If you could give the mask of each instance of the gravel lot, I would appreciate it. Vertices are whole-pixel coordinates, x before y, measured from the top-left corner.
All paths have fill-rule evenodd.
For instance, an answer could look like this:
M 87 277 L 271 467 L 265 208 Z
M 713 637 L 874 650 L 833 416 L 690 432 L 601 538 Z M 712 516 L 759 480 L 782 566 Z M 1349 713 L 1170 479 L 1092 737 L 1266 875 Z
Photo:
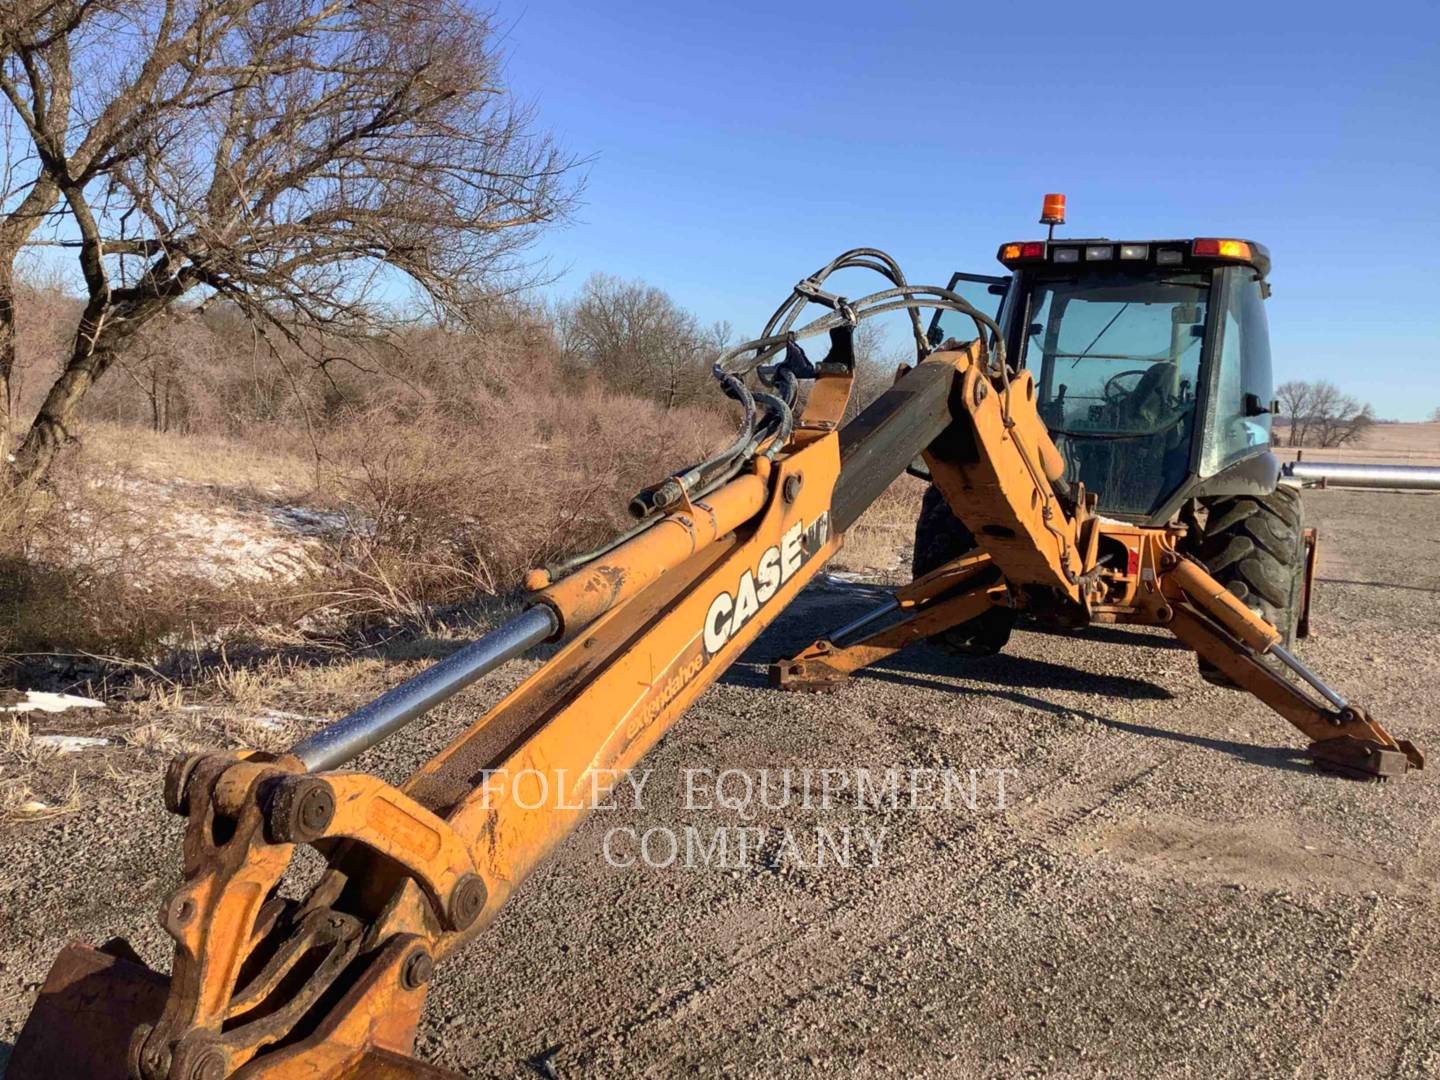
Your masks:
M 1201 682 L 1192 657 L 1158 634 L 1116 630 L 1076 637 L 1021 630 L 1004 656 L 966 663 L 918 648 L 820 698 L 766 689 L 764 663 L 869 606 L 863 587 L 810 590 L 654 751 L 643 804 L 597 814 L 520 892 L 488 933 L 440 969 L 419 1050 L 434 1061 L 479 1076 L 817 1075 L 1147 1077 L 1414 1077 L 1440 1074 L 1440 788 L 1433 770 L 1390 785 L 1357 784 L 1317 774 L 1303 759 L 1301 736 L 1254 701 Z M 153 915 L 177 874 L 179 826 L 158 804 L 163 752 L 136 745 L 43 759 L 36 768 L 77 776 L 79 811 L 0 827 L 0 1047 L 13 1040 L 52 957 L 67 940 L 127 934 L 150 961 L 168 966 L 168 952 Z M 1399 735 L 1440 753 L 1440 496 L 1332 490 L 1306 493 L 1307 514 L 1321 529 L 1321 583 L 1305 660 Z M 686 808 L 685 769 L 793 775 L 815 770 L 980 770 L 975 809 L 877 805 L 848 788 L 820 805 L 739 810 Z M 759 852 L 721 867 L 612 866 L 604 852 L 630 854 L 630 832 L 689 828 L 706 837 L 765 829 Z M 418 735 L 361 763 L 395 780 L 524 674 L 516 664 L 442 710 Z M 877 857 L 858 843 L 849 866 L 811 865 L 817 827 L 884 839 Z M 787 828 L 798 847 L 777 846 Z

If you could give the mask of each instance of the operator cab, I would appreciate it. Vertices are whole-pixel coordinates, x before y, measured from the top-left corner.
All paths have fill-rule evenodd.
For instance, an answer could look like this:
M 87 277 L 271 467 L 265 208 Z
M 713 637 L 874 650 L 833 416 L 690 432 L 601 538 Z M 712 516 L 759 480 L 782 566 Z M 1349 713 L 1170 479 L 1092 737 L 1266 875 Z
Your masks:
M 1099 511 L 1113 518 L 1154 523 L 1168 521 L 1188 498 L 1273 488 L 1278 469 L 1270 447 L 1271 368 L 1264 303 L 1269 257 L 1265 247 L 1251 241 L 1206 238 L 1160 241 L 1053 239 L 1002 244 L 998 259 L 1013 272 L 1009 278 L 957 274 L 949 286 L 1000 322 L 1011 364 L 1029 368 L 1036 380 L 1039 412 L 1066 461 L 1066 476 L 1099 496 Z M 957 312 L 939 313 L 929 330 L 932 343 L 974 336 L 973 323 Z

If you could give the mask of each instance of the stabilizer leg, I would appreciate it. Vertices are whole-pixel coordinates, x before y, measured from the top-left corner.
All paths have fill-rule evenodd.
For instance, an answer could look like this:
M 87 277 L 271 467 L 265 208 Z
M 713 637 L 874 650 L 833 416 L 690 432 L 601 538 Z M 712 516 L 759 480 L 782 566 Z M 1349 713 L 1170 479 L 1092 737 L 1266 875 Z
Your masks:
M 1322 768 L 1356 778 L 1386 778 L 1424 767 L 1424 756 L 1414 743 L 1397 741 L 1361 708 L 1349 703 L 1282 647 L 1280 631 L 1244 605 L 1191 558 L 1171 558 L 1166 562 L 1163 588 L 1174 605 L 1166 624 L 1179 639 L 1228 676 L 1234 683 L 1258 697 L 1311 739 L 1310 756 Z M 1274 657 L 1325 699 L 1322 704 L 1260 660 L 1267 655 Z
M 1010 594 L 986 554 L 968 554 L 945 565 L 896 591 L 894 598 L 787 659 L 776 660 L 770 667 L 770 685 L 783 690 L 828 691 L 842 685 L 852 673 L 887 657 L 915 643 L 973 619 L 993 606 L 1007 604 Z M 866 627 L 881 623 L 881 628 L 862 634 Z M 901 616 L 891 621 L 883 621 L 897 611 Z

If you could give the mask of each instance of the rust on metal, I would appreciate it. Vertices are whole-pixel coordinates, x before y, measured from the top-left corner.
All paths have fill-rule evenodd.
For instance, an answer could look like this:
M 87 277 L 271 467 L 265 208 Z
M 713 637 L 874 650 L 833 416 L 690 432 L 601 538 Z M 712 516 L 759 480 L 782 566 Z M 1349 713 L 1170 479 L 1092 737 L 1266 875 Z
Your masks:
M 131 950 L 117 942 L 112 953 L 77 943 L 65 947 L 54 962 L 14 1047 L 7 1066 L 8 1075 L 33 1080 L 73 1080 L 81 1076 L 97 1080 L 126 1080 L 126 1050 L 135 1031 L 158 1020 L 165 1005 L 169 979 L 143 965 L 137 957 L 125 958 L 115 953 Z

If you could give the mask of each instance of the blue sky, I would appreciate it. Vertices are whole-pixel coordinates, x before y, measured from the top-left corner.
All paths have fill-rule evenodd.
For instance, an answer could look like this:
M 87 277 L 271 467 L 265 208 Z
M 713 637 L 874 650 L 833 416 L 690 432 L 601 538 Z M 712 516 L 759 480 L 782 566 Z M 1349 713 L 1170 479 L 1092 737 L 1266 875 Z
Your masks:
M 720 4 L 498 0 L 508 80 L 570 151 L 593 158 L 583 205 L 571 226 L 546 236 L 537 250 L 564 274 L 554 289 L 566 294 L 593 271 L 646 279 L 707 320 L 730 320 L 738 336 L 751 337 L 793 282 L 848 246 L 877 245 L 898 257 L 912 280 L 943 283 L 952 269 L 999 272 L 993 256 L 999 242 L 1037 236 L 1040 195 L 1059 190 L 1069 197 L 1069 234 L 1126 238 L 1232 234 L 1261 240 L 1274 256 L 1270 314 L 1277 378 L 1327 378 L 1374 404 L 1380 416 L 1420 420 L 1440 404 L 1440 5 L 1433 3 L 938 3 Z

